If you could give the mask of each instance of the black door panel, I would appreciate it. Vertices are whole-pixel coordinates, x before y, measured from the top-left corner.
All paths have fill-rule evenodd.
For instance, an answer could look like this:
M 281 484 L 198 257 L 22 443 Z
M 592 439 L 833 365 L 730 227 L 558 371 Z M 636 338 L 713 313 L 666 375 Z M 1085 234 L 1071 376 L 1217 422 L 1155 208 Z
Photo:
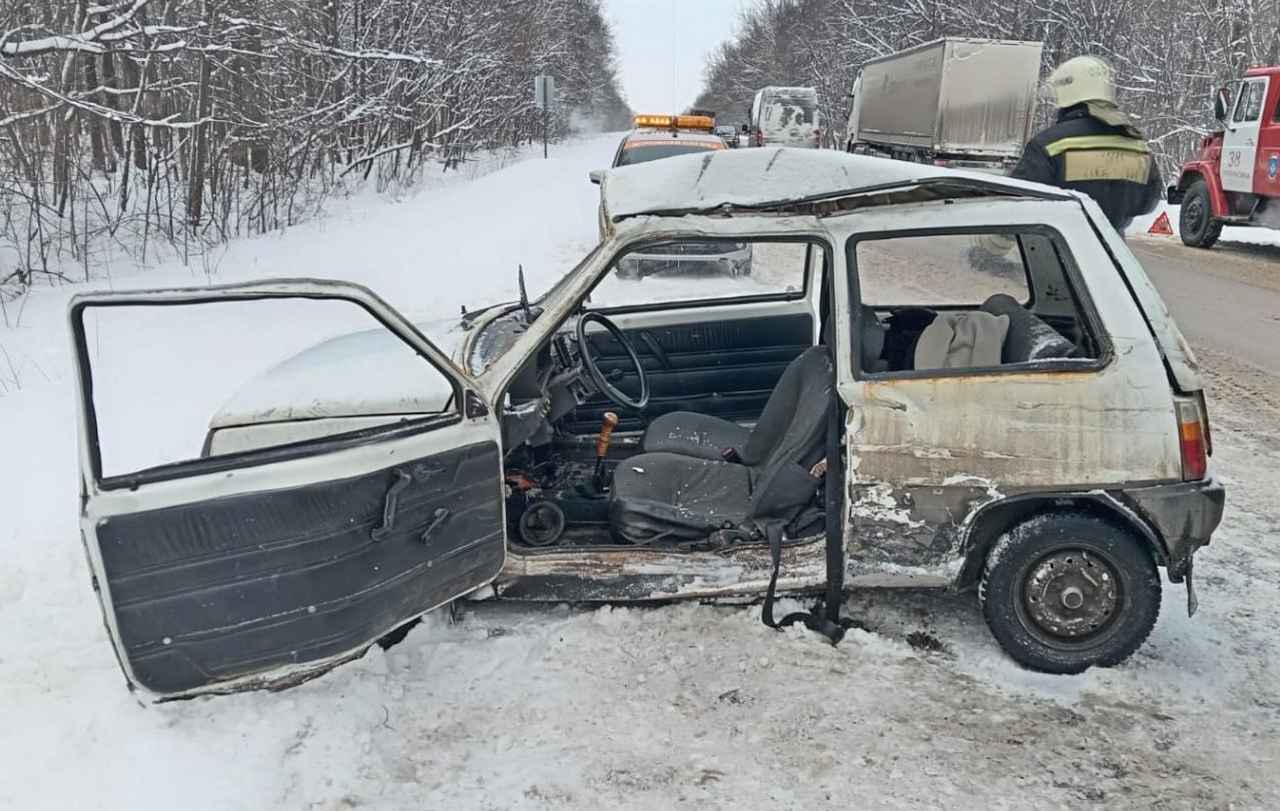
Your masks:
M 639 415 L 619 409 L 621 430 L 639 430 L 655 417 L 676 410 L 689 410 L 733 420 L 756 419 L 787 365 L 812 344 L 813 328 L 812 315 L 805 313 L 782 315 L 667 326 L 650 326 L 626 330 L 641 358 L 650 379 L 651 395 L 649 406 Z M 624 391 L 639 391 L 635 373 L 621 345 L 604 331 L 590 336 L 602 372 L 611 376 Z M 574 434 L 598 431 L 604 412 L 618 409 L 616 405 L 598 396 L 569 414 L 561 424 Z M 662 356 L 655 354 L 641 337 L 643 331 L 662 349 Z
M 98 525 L 97 534 L 121 642 L 138 682 L 157 693 L 179 692 L 287 665 L 304 664 L 343 653 L 377 637 L 402 621 L 492 579 L 503 563 L 503 532 L 500 459 L 497 443 L 479 443 L 354 478 L 268 492 L 229 497 L 114 518 Z M 400 494 L 392 530 L 376 542 L 370 533 L 382 525 L 386 491 L 404 473 L 411 478 Z

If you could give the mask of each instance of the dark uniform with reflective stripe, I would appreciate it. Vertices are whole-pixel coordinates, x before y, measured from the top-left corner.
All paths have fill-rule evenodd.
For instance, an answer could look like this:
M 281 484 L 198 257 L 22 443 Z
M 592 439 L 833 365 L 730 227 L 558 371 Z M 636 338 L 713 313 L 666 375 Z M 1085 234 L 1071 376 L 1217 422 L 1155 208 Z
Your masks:
M 1117 121 L 1121 114 L 1113 107 L 1094 107 L 1086 102 L 1060 111 L 1057 123 L 1038 134 L 1027 144 L 1021 159 L 1011 176 L 1086 193 L 1096 201 L 1121 235 L 1133 218 L 1152 211 L 1160 198 L 1162 187 L 1160 174 L 1146 141 L 1134 127 L 1124 123 L 1112 124 L 1094 115 L 1102 115 Z

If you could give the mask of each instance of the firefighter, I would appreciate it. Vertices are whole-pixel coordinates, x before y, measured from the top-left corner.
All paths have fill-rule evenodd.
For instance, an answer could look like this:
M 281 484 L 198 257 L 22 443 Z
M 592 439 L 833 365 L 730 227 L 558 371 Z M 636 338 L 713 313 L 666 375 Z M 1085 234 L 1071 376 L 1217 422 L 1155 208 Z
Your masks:
M 1151 212 L 1160 198 L 1162 186 L 1159 170 L 1144 137 L 1117 106 L 1112 68 L 1104 60 L 1091 56 L 1078 56 L 1060 65 L 1047 80 L 1054 94 L 1058 121 L 1031 139 L 1011 176 L 1086 193 L 1095 200 L 1121 236 L 1133 218 Z

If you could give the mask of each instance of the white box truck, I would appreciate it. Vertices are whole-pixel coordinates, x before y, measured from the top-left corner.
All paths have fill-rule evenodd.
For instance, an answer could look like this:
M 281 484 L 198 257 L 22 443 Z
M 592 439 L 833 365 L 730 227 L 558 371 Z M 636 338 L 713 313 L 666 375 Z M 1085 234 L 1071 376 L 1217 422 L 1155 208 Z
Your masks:
M 1037 98 L 1043 43 L 948 37 L 865 62 L 852 88 L 846 146 L 848 152 L 868 152 L 910 161 L 993 169 L 1012 168 L 1030 134 Z

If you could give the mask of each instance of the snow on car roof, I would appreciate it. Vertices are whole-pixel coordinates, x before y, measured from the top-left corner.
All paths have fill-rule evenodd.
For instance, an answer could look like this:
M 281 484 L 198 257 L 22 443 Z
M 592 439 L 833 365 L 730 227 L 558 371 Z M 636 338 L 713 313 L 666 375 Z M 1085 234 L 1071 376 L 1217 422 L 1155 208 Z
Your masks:
M 877 186 L 909 185 L 916 181 L 948 178 L 979 183 L 998 193 L 1065 196 L 1061 190 L 990 174 L 964 171 L 831 150 L 796 149 L 781 147 L 714 151 L 610 169 L 603 176 L 602 195 L 607 216 L 613 219 L 649 213 L 710 211 L 726 205 L 737 207 L 762 207 L 773 203 L 829 197 Z

